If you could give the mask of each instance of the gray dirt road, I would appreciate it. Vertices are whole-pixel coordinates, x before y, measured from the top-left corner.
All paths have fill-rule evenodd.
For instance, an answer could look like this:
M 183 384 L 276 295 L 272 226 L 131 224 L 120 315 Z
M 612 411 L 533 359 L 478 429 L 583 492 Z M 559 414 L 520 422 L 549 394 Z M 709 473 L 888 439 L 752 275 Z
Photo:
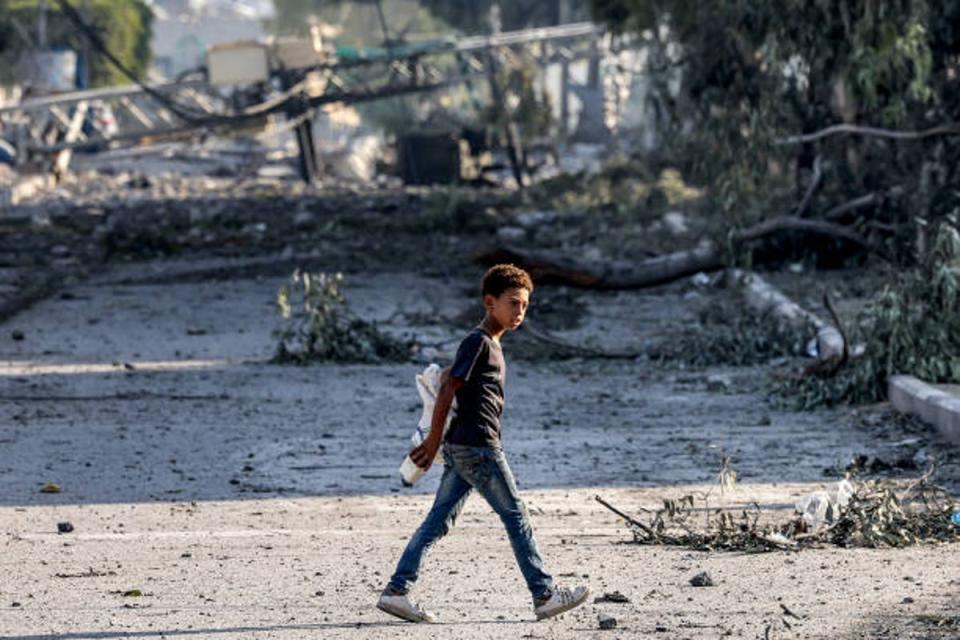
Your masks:
M 796 498 L 828 481 L 823 468 L 845 464 L 854 453 L 892 458 L 909 446 L 935 452 L 942 444 L 928 433 L 902 433 L 881 408 L 798 413 L 768 402 L 755 369 L 687 371 L 636 361 L 510 360 L 505 443 L 550 568 L 565 583 L 589 582 L 597 596 L 617 590 L 629 603 L 592 603 L 558 620 L 536 624 L 504 536 L 486 504 L 473 498 L 455 532 L 429 555 L 415 597 L 439 614 L 442 624 L 429 627 L 395 623 L 371 607 L 408 538 L 423 516 L 439 474 L 433 470 L 416 489 L 400 489 L 395 475 L 420 409 L 412 381 L 419 364 L 285 367 L 265 363 L 272 351 L 273 297 L 282 279 L 270 277 L 214 281 L 186 276 L 210 266 L 187 260 L 118 266 L 5 322 L 0 360 L 0 566 L 0 636 L 23 638 L 618 638 L 950 637 L 918 617 L 957 611 L 960 580 L 955 546 L 924 546 L 901 550 L 823 550 L 749 555 L 634 546 L 622 522 L 592 500 L 597 493 L 633 514 L 693 491 L 711 491 L 716 504 L 741 507 L 757 501 L 768 518 L 789 517 Z M 445 356 L 468 325 L 450 323 L 475 307 L 468 283 L 410 274 L 360 273 L 348 278 L 347 298 L 363 317 L 382 319 L 393 332 L 413 332 Z M 680 292 L 585 295 L 588 311 L 581 328 L 560 334 L 577 339 L 599 334 L 606 344 L 639 344 L 682 319 L 690 304 Z M 735 492 L 720 497 L 713 485 L 722 456 L 731 456 L 742 480 Z M 718 586 L 695 589 L 687 581 L 702 569 L 710 572 Z M 618 618 L 616 630 L 597 630 L 600 611 Z M 61 485 L 62 494 L 40 493 L 47 481 Z M 56 524 L 71 521 L 76 531 L 59 535 Z M 9 340 L 15 329 L 26 339 Z

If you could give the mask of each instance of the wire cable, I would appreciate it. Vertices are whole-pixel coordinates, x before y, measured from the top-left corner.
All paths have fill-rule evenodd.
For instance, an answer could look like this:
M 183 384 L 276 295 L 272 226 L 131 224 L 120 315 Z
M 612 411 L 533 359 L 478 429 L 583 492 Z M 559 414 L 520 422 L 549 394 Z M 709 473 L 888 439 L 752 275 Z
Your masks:
M 306 82 L 300 81 L 279 95 L 256 105 L 251 106 L 236 114 L 213 114 L 197 110 L 182 104 L 161 93 L 144 82 L 116 56 L 112 53 L 96 32 L 67 0 L 56 0 L 64 14 L 79 29 L 92 45 L 122 73 L 148 95 L 165 106 L 178 117 L 192 125 L 199 126 L 235 123 L 257 118 L 272 112 L 281 110 L 304 90 Z

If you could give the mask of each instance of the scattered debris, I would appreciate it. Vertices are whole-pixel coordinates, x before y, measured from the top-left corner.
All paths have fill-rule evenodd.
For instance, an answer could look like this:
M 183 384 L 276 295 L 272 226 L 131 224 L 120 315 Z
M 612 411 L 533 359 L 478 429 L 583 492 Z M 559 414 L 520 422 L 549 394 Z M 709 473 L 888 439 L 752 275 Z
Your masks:
M 132 589 L 122 593 L 122 597 L 143 597 L 143 592 L 139 589 Z
M 90 567 L 86 572 L 70 574 L 64 573 L 56 573 L 55 577 L 64 579 L 83 578 L 90 578 L 112 576 L 118 575 L 114 571 L 99 572 Z
M 629 603 L 630 599 L 626 596 L 618 591 L 606 592 L 601 596 L 594 598 L 594 604 L 601 603 Z
M 69 533 L 74 531 L 74 526 L 69 522 L 66 521 L 62 522 L 58 522 L 57 525 L 58 532 L 62 534 L 65 533 Z
M 801 514 L 802 519 L 810 530 L 815 530 L 824 524 L 830 524 L 835 522 L 841 510 L 847 506 L 853 494 L 853 488 L 849 481 L 845 479 L 833 485 L 828 491 L 820 490 L 809 493 L 799 499 L 796 504 L 796 511 Z
M 607 614 L 599 613 L 598 616 L 598 623 L 599 629 L 604 630 L 608 630 L 616 628 L 618 623 L 616 618 Z
M 947 615 L 926 614 L 916 617 L 919 621 L 938 628 L 949 629 L 956 629 L 960 630 L 960 615 Z
M 698 587 L 712 587 L 716 585 L 710 575 L 705 571 L 703 572 L 699 573 L 692 577 L 689 582 L 691 586 Z
M 878 457 L 872 457 L 862 454 L 858 454 L 853 457 L 850 462 L 844 469 L 845 472 L 855 476 L 863 473 L 870 474 L 876 474 L 894 470 L 914 470 L 918 469 L 918 463 L 914 456 L 905 456 L 889 462 Z
M 798 502 L 798 513 L 788 521 L 761 527 L 758 523 L 760 511 L 756 504 L 752 510 L 743 509 L 738 518 L 728 511 L 708 505 L 709 494 L 698 497 L 703 506 L 697 506 L 697 497 L 688 495 L 676 500 L 663 500 L 663 507 L 655 512 L 649 523 L 640 522 L 596 496 L 596 500 L 625 520 L 633 530 L 635 543 L 649 545 L 658 544 L 685 547 L 698 550 L 718 550 L 760 552 L 779 550 L 798 550 L 824 544 L 846 547 L 902 547 L 920 543 L 960 541 L 960 527 L 955 526 L 951 519 L 958 506 L 943 488 L 929 483 L 931 471 L 910 483 L 883 481 L 862 482 L 855 487 L 846 480 L 836 484 L 832 491 L 817 492 Z M 705 524 L 699 530 L 694 527 L 693 517 L 706 512 Z

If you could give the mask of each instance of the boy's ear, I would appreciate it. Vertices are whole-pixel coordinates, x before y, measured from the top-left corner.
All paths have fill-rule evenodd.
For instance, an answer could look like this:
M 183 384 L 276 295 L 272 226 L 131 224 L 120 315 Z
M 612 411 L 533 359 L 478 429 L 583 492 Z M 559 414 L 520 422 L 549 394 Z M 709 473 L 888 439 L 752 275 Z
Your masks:
M 496 297 L 491 294 L 487 294 L 483 296 L 484 308 L 488 311 L 490 311 L 495 307 Z

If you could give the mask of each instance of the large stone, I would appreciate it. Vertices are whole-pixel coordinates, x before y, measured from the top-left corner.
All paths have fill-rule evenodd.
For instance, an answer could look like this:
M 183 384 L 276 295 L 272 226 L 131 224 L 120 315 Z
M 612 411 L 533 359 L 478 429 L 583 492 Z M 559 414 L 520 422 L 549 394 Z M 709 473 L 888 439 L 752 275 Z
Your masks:
M 888 378 L 888 397 L 891 403 L 897 410 L 914 415 L 933 426 L 952 442 L 960 445 L 960 395 L 943 387 L 938 387 L 924 382 L 912 376 L 899 375 Z

